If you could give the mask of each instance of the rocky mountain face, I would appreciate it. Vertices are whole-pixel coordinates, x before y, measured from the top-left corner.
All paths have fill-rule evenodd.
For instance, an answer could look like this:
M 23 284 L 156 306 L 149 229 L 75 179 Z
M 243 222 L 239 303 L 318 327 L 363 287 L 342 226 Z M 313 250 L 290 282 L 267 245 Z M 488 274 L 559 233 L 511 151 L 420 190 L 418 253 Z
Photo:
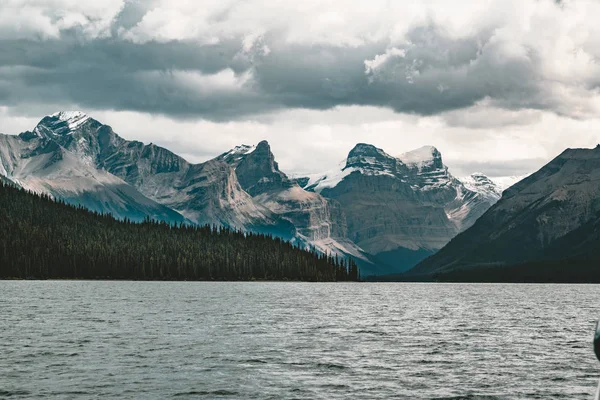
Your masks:
M 594 149 L 568 149 L 537 172 L 522 180 L 505 191 L 501 199 L 482 216 L 472 227 L 456 237 L 439 252 L 416 266 L 410 273 L 416 275 L 447 273 L 453 271 L 492 267 L 500 267 L 556 260 L 580 262 L 587 260 L 600 260 L 597 251 L 599 240 L 598 230 L 600 218 L 600 146 Z
M 84 147 L 82 138 L 71 134 L 72 130 L 82 127 L 82 133 L 87 131 L 88 126 L 93 124 L 91 120 L 80 118 L 79 114 L 74 115 L 56 114 L 46 118 L 31 132 L 25 132 L 18 136 L 0 135 L 0 175 L 26 189 L 49 194 L 56 198 L 60 198 L 70 203 L 82 205 L 94 211 L 111 213 L 120 217 L 140 221 L 149 216 L 155 219 L 171 222 L 185 222 L 184 217 L 170 208 L 160 204 L 145 196 L 118 177 L 104 170 L 97 169 L 89 153 L 71 152 L 70 148 Z
M 283 172 L 280 171 L 278 165 L 267 141 L 261 141 L 253 150 L 239 157 L 235 165 L 235 170 L 240 184 L 245 191 L 253 196 L 265 193 L 290 189 L 294 185 Z
M 493 181 L 485 175 L 481 173 L 477 172 L 472 174 L 469 176 L 460 178 L 460 180 L 466 188 L 473 192 L 477 193 L 495 203 L 502 196 L 502 192 L 504 189 L 497 182 Z
M 483 185 L 473 185 L 469 188 L 449 173 L 438 149 L 428 146 L 394 157 L 369 144 L 359 144 L 349 152 L 348 159 L 341 163 L 339 169 L 330 171 L 322 175 L 311 176 L 306 184 L 306 189 L 320 193 L 326 198 L 338 201 L 346 215 L 349 239 L 395 271 L 407 270 L 421 260 L 440 249 L 462 230 L 468 227 L 500 197 L 499 190 L 486 192 Z
M 277 235 L 288 240 L 294 238 L 295 230 L 292 224 L 276 215 L 265 207 L 253 201 L 252 196 L 243 190 L 236 175 L 228 163 L 219 158 L 200 164 L 192 164 L 168 150 L 153 144 L 147 145 L 137 141 L 127 141 L 116 134 L 110 126 L 104 125 L 80 112 L 67 112 L 44 117 L 32 132 L 25 135 L 43 138 L 87 165 L 91 169 L 121 180 L 144 197 L 183 216 L 192 223 L 222 225 Z M 126 213 L 114 213 L 121 217 L 131 217 Z M 92 189 L 88 197 L 93 197 Z
M 368 260 L 362 249 L 347 239 L 347 229 L 345 215 L 338 202 L 326 199 L 318 193 L 305 190 L 299 186 L 297 181 L 290 178 L 280 170 L 268 142 L 263 141 L 254 146 L 239 146 L 217 158 L 226 162 L 233 168 L 243 190 L 250 194 L 255 202 L 264 206 L 274 214 L 292 223 L 296 230 L 296 240 L 303 244 L 314 247 L 320 251 L 332 253 L 342 256 L 352 255 L 362 261 L 367 268 L 374 268 Z
M 80 112 L 63 112 L 44 117 L 34 129 L 16 136 L 0 135 L 0 176 L 24 187 L 123 218 L 142 220 L 146 215 L 164 221 L 222 225 L 250 231 L 272 234 L 318 250 L 343 256 L 351 255 L 358 260 L 364 273 L 384 274 L 405 270 L 442 247 L 459 232 L 467 228 L 501 196 L 495 184 L 480 173 L 461 182 L 449 173 L 438 150 L 433 147 L 426 147 L 394 157 L 371 145 L 359 143 L 349 154 L 347 159 L 332 171 L 307 178 L 291 178 L 281 171 L 268 143 L 264 141 L 254 146 L 241 145 L 207 162 L 194 164 L 159 146 L 124 139 L 107 126 Z
M 146 216 L 171 222 L 187 221 L 192 223 L 222 225 L 250 231 L 271 234 L 328 252 L 365 258 L 357 247 L 345 239 L 345 221 L 343 213 L 335 202 L 327 202 L 321 195 L 305 191 L 281 172 L 267 142 L 262 142 L 255 146 L 240 146 L 212 160 L 199 164 L 192 164 L 173 153 L 156 145 L 124 140 L 109 127 L 79 112 L 62 112 L 43 118 L 33 131 L 16 136 L 2 136 L 0 144 L 0 174 L 10 180 L 36 192 L 44 192 L 98 211 L 109 212 L 119 217 L 140 220 Z M 78 186 L 71 190 L 65 185 Z M 30 155 L 37 155 L 33 163 Z M 148 209 L 153 204 L 158 210 Z
M 459 179 L 460 184 L 455 186 L 457 195 L 455 199 L 445 208 L 449 217 L 456 225 L 459 232 L 461 232 L 473 225 L 478 218 L 502 197 L 502 191 L 499 185 L 483 174 L 479 173 L 475 173 L 469 176 Z

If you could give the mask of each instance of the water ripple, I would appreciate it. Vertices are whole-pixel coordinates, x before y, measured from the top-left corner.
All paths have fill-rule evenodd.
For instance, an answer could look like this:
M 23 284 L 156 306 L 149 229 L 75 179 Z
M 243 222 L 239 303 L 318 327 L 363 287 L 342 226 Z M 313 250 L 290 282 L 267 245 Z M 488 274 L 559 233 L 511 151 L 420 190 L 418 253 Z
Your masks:
M 590 341 L 600 302 L 600 285 L 392 284 L 215 283 L 177 282 L 0 281 L 0 398 L 24 398 L 215 399 L 460 399 L 591 399 L 600 373 L 600 365 L 595 361 Z

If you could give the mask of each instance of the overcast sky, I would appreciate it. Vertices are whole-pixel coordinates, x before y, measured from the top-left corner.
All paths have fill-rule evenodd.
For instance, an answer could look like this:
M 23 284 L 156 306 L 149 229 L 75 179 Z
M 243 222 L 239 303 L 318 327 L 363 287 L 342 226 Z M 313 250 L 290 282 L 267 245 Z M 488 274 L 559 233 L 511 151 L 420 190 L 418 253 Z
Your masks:
M 0 4 L 0 133 L 16 133 L 33 128 L 42 116 L 61 110 L 78 109 L 109 125 L 123 137 L 160 144 L 196 162 L 211 158 L 238 144 L 253 144 L 267 138 L 283 171 L 301 174 L 331 169 L 359 142 L 373 143 L 393 156 L 423 145 L 436 145 L 453 173 L 459 176 L 478 171 L 494 176 L 520 175 L 533 172 L 567 147 L 591 147 L 600 142 L 600 23 L 600 2 L 596 0 L 470 0 L 463 1 L 339 0 L 201 0 L 130 0 L 3 0 Z

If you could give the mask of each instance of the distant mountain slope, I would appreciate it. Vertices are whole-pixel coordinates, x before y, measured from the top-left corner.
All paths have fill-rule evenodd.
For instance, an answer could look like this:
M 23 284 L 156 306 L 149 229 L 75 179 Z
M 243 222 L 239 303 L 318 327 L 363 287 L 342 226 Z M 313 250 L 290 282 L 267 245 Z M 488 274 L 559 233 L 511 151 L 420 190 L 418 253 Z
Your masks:
M 500 192 L 491 181 L 487 181 L 487 192 L 482 189 L 483 185 L 473 183 L 470 189 L 449 173 L 438 150 L 431 145 L 394 157 L 369 144 L 358 144 L 350 153 L 339 169 L 330 171 L 324 174 L 310 176 L 305 189 L 321 193 L 325 197 L 339 202 L 346 215 L 349 238 L 364 250 L 373 255 L 383 263 L 391 266 L 390 270 L 402 271 L 408 269 L 443 246 L 460 231 L 473 224 L 476 219 L 498 200 Z
M 470 175 L 470 176 L 459 178 L 462 184 L 469 190 L 479 194 L 483 197 L 494 203 L 498 201 L 502 195 L 502 192 L 505 188 L 500 187 L 498 183 L 481 173 L 477 172 Z
M 69 126 L 79 126 L 86 122 L 79 119 L 69 125 L 69 121 L 59 119 L 64 117 L 58 114 L 54 117 L 45 117 L 46 122 L 51 121 L 57 130 L 56 132 L 45 128 L 43 124 L 38 125 L 33 132 L 27 132 L 18 136 L 0 135 L 0 175 L 26 189 L 39 193 L 46 193 L 74 204 L 83 205 L 94 211 L 109 212 L 119 218 L 127 218 L 141 222 L 148 215 L 154 219 L 177 223 L 185 220 L 179 213 L 146 197 L 122 180 L 107 172 L 96 168 L 88 157 L 82 157 L 62 146 L 61 143 L 78 141 L 76 137 L 70 135 Z
M 192 164 L 168 150 L 153 144 L 146 144 L 136 141 L 127 141 L 115 133 L 111 127 L 103 124 L 78 112 L 68 112 L 68 116 L 77 115 L 77 122 L 65 125 L 56 123 L 54 117 L 45 117 L 33 132 L 41 132 L 46 136 L 51 137 L 66 149 L 100 169 L 120 178 L 134 187 L 145 196 L 180 213 L 194 223 L 203 224 L 214 224 L 256 231 L 272 233 L 288 239 L 294 237 L 294 227 L 254 201 L 241 187 L 236 175 L 223 160 L 216 159 L 200 164 Z M 59 118 L 66 113 L 58 113 Z
M 0 226 L 2 230 L 0 237 L 0 278 L 62 278 L 170 280 L 292 280 L 317 281 L 357 280 L 358 272 L 354 264 L 306 251 L 274 238 L 230 230 L 186 225 L 176 227 L 163 223 L 154 222 L 134 223 L 118 221 L 110 216 L 96 214 L 82 208 L 76 208 L 0 183 Z
M 456 237 L 445 247 L 410 271 L 411 275 L 425 275 L 449 273 L 453 271 L 489 267 L 504 267 L 513 265 L 552 262 L 586 261 L 600 263 L 600 257 L 597 252 L 600 205 L 600 146 L 593 149 L 568 149 L 538 171 L 506 190 L 498 203 L 492 207 L 469 229 Z

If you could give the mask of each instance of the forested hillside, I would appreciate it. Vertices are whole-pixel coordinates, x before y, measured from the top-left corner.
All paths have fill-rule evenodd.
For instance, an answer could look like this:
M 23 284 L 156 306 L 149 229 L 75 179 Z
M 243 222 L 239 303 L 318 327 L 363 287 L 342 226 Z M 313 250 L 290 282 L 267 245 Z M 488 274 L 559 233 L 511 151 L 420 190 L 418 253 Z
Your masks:
M 143 223 L 116 220 L 111 215 L 103 215 L 55 201 L 46 196 L 32 194 L 0 181 L 0 278 L 39 278 L 124 279 L 159 280 L 272 280 L 333 281 L 358 280 L 358 268 L 353 261 L 340 260 L 304 250 L 282 240 L 263 235 L 251 234 L 223 228 L 191 226 L 185 225 L 173 226 L 148 220 Z

